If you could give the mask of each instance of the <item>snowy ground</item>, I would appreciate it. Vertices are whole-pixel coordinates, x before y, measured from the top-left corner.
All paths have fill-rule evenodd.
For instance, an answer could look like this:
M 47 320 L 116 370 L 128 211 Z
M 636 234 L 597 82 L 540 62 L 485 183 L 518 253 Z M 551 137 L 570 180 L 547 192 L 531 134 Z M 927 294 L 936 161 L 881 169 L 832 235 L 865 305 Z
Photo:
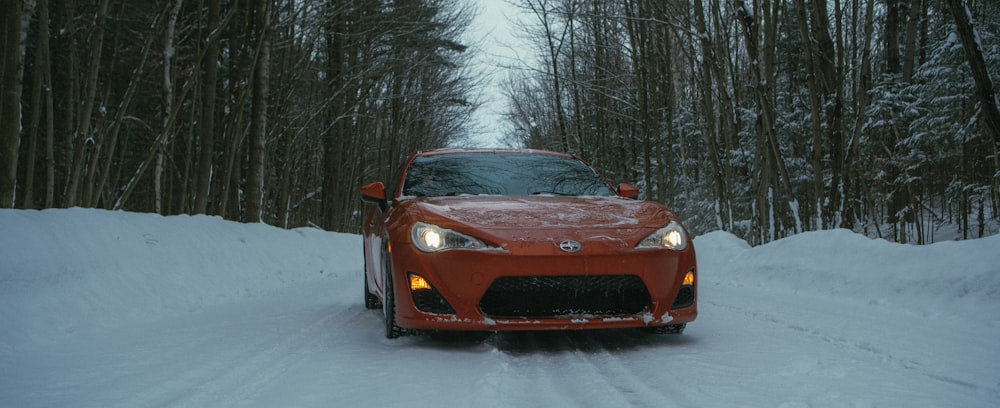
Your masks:
M 562 332 L 497 334 L 478 340 L 437 341 L 426 337 L 384 339 L 380 312 L 363 308 L 360 237 L 305 229 L 287 231 L 263 225 L 244 225 L 204 216 L 165 216 L 68 208 L 42 211 L 0 210 L 0 407 L 551 407 L 556 406 L 747 407 L 1000 407 L 1000 237 L 919 247 L 893 244 L 842 231 L 807 233 L 755 248 L 722 231 L 696 237 L 700 277 L 700 316 L 682 336 L 652 335 L 636 331 Z

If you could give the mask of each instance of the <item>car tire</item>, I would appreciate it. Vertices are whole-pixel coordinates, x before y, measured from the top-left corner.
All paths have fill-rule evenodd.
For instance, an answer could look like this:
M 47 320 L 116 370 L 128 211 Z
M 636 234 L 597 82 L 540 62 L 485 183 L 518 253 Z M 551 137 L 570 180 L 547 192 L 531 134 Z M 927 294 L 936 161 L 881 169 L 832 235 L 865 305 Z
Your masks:
M 382 304 L 379 298 L 375 295 L 371 293 L 366 272 L 363 277 L 364 281 L 364 302 L 366 309 L 374 310 L 382 308 Z M 367 271 L 367 267 L 365 270 Z
M 393 339 L 400 337 L 403 333 L 402 329 L 396 325 L 395 316 L 394 286 L 393 284 L 391 260 L 387 250 L 383 250 L 383 281 L 384 291 L 382 305 L 385 322 L 385 334 L 386 338 Z

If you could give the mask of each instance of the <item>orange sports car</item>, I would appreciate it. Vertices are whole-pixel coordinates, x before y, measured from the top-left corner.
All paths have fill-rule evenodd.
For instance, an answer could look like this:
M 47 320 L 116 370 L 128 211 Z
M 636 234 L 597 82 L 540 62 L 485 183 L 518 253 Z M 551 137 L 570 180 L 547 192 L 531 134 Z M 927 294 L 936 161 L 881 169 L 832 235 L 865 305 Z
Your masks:
M 638 188 L 624 183 L 613 189 L 591 166 L 571 155 L 537 150 L 482 150 L 442 149 L 414 153 L 407 158 L 394 189 L 378 181 L 361 187 L 362 200 L 372 203 L 363 226 L 365 307 L 383 310 L 387 338 L 420 332 L 648 328 L 656 332 L 679 333 L 697 316 L 697 273 L 695 252 L 689 235 L 678 219 L 662 204 L 637 200 Z

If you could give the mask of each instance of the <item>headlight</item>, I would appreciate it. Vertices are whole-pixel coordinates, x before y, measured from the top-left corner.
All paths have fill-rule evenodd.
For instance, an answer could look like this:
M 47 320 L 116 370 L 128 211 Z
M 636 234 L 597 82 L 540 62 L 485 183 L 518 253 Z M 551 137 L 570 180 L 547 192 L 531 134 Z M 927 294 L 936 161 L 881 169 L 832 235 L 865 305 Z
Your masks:
M 429 224 L 418 222 L 411 228 L 411 239 L 414 245 L 420 250 L 424 252 L 435 252 L 447 249 L 484 249 L 488 246 L 481 240 L 454 231 Z
M 642 240 L 637 246 L 637 248 L 669 248 L 679 251 L 686 248 L 687 238 L 683 228 L 676 221 L 671 221 L 668 225 L 658 230 L 654 233 Z

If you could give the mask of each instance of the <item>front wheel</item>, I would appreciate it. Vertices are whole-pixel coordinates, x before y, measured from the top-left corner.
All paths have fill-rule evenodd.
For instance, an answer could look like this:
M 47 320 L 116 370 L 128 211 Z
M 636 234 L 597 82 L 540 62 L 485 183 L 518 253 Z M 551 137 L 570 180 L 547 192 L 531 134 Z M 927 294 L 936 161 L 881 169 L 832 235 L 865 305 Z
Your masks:
M 394 285 L 393 285 L 391 261 L 389 257 L 388 251 L 384 251 L 383 256 L 383 281 L 384 291 L 382 303 L 385 322 L 385 336 L 390 339 L 398 338 L 403 334 L 403 330 L 396 325 L 395 316 Z
M 381 308 L 382 304 L 378 297 L 370 292 L 367 275 L 363 277 L 364 281 L 364 302 L 366 309 L 372 309 L 372 310 Z

